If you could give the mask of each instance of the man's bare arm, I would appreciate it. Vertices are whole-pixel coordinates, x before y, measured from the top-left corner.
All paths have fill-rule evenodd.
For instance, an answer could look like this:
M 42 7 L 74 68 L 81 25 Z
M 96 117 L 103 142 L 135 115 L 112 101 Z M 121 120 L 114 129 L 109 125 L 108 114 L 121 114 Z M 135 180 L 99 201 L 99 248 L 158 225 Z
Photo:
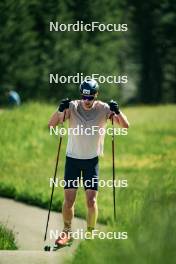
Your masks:
M 63 122 L 64 116 L 64 112 L 60 112 L 56 111 L 57 112 L 54 112 L 49 120 L 48 125 L 49 129 L 51 126 L 54 127 L 58 125 L 58 124 Z
M 69 104 L 71 101 L 70 99 L 66 98 L 67 99 L 62 99 L 62 100 L 59 106 L 57 111 L 53 113 L 48 123 L 48 124 L 49 129 L 52 125 L 52 127 L 56 127 L 57 124 L 62 123 L 67 119 L 68 119 L 70 115 Z
M 120 125 L 121 127 L 125 128 L 129 128 L 130 125 L 128 120 L 125 114 L 124 114 L 120 111 L 121 112 L 117 115 L 116 113 L 114 116 L 114 121 Z
M 120 125 L 121 127 L 125 128 L 129 128 L 129 123 L 127 117 L 125 116 L 126 115 L 121 112 L 123 111 L 120 111 L 119 106 L 117 102 L 113 100 L 112 100 L 108 103 L 110 108 L 111 112 L 110 118 L 112 118 L 112 113 L 113 115 L 114 121 Z

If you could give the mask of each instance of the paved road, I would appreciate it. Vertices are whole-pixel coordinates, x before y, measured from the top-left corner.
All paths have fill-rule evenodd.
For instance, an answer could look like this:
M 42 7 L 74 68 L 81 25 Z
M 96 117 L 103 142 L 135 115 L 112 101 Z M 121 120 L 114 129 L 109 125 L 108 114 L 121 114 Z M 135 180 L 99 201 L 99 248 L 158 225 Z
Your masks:
M 56 264 L 65 263 L 66 258 L 68 258 L 73 255 L 74 252 L 79 243 L 76 239 L 71 247 L 67 247 L 60 250 L 56 252 L 43 252 L 44 244 L 43 239 L 47 216 L 47 210 L 17 202 L 13 200 L 4 198 L 0 198 L 0 222 L 5 223 L 8 227 L 14 231 L 17 242 L 19 249 L 18 251 L 0 251 L 0 264 L 22 264 L 51 264 L 49 263 Z M 54 233 L 62 231 L 62 215 L 57 213 L 53 212 L 51 214 L 49 227 L 48 238 L 48 243 L 53 243 L 55 239 L 49 240 L 49 236 L 51 229 Z M 85 230 L 86 224 L 82 219 L 75 218 L 73 222 L 73 231 L 82 228 Z

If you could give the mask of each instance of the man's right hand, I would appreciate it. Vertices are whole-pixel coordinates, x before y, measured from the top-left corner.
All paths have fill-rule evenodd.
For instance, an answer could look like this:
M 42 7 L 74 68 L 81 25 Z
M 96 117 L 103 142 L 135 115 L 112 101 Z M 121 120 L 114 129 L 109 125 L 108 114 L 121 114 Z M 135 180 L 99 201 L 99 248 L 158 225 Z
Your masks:
M 66 98 L 67 99 L 62 99 L 62 100 L 58 108 L 59 113 L 60 112 L 63 112 L 64 110 L 69 108 L 69 103 L 72 101 L 70 99 Z

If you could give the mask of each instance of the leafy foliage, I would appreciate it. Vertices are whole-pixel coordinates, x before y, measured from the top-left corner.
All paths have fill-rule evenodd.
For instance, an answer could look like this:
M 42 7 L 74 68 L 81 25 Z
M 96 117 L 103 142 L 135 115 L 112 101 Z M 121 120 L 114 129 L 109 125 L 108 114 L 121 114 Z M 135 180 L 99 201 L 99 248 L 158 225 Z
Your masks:
M 146 103 L 175 102 L 176 98 L 175 85 L 175 67 L 176 63 L 175 44 L 175 33 L 176 27 L 174 22 L 176 11 L 176 2 L 171 0 L 162 1 L 150 0 L 145 3 L 140 1 L 122 0 L 115 1 L 99 0 L 92 1 L 52 0 L 46 2 L 34 0 L 29 1 L 25 0 L 9 0 L 0 2 L 0 9 L 1 21 L 0 28 L 1 32 L 0 39 L 0 67 L 1 91 L 0 100 L 3 101 L 3 89 L 12 88 L 20 92 L 23 100 L 32 99 L 40 99 L 55 100 L 66 96 L 73 97 L 78 96 L 78 91 L 77 84 L 49 84 L 49 73 L 56 73 L 60 75 L 74 75 L 78 72 L 82 73 L 86 75 L 93 73 L 109 75 L 128 75 L 128 84 L 102 84 L 101 97 L 103 99 L 120 97 L 123 102 L 142 102 Z M 128 23 L 128 32 L 102 32 L 98 31 L 90 32 L 49 32 L 49 21 L 64 23 L 76 23 L 78 20 L 87 23 L 94 21 L 105 23 Z

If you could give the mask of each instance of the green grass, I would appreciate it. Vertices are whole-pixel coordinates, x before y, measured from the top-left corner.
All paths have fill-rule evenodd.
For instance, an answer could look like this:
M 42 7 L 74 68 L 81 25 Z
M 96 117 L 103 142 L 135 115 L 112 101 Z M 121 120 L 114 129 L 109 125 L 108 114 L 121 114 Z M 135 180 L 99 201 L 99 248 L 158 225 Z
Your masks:
M 0 250 L 13 250 L 17 249 L 17 245 L 16 245 L 14 233 L 5 226 L 2 224 L 0 224 Z
M 128 240 L 98 240 L 86 241 L 80 244 L 73 261 L 72 264 L 91 263 L 101 263 L 137 264 L 176 263 L 176 254 L 175 250 L 176 238 L 176 209 L 175 205 L 176 199 L 176 181 L 175 177 L 176 159 L 176 140 L 175 135 L 176 125 L 174 121 L 176 110 L 176 106 L 159 106 L 157 107 L 144 107 L 128 109 L 125 111 L 128 115 L 131 125 L 128 136 L 119 140 L 116 151 L 120 156 L 116 161 L 118 165 L 117 172 L 118 176 L 122 175 L 127 178 L 129 184 L 127 189 L 117 191 L 117 211 L 118 219 L 117 224 L 113 225 L 110 222 L 107 227 L 107 231 L 128 231 Z M 105 194 L 104 200 L 108 199 L 110 204 L 110 197 Z M 104 211 L 109 213 L 109 209 Z
M 107 263 L 108 260 L 114 263 L 169 263 L 176 261 L 175 251 L 176 235 L 176 215 L 175 211 L 176 189 L 175 169 L 176 165 L 176 140 L 175 135 L 176 125 L 175 121 L 176 111 L 176 106 L 172 105 L 162 106 L 145 106 L 122 109 L 128 117 L 131 125 L 128 136 L 116 136 L 116 178 L 121 179 L 128 179 L 128 188 L 117 188 L 117 211 L 118 223 L 112 226 L 112 192 L 110 188 L 100 189 L 98 198 L 99 206 L 99 221 L 107 224 L 107 230 L 128 231 L 128 240 L 94 241 L 85 242 L 79 246 L 74 263 L 91 263 Z M 44 207 L 48 206 L 50 196 L 49 179 L 53 174 L 58 142 L 58 137 L 49 135 L 47 128 L 47 121 L 55 107 L 51 105 L 35 103 L 30 103 L 12 111 L 6 110 L 0 112 L 0 123 L 1 129 L 0 140 L 1 150 L 0 169 L 1 173 L 0 182 L 0 194 Z M 104 157 L 100 159 L 100 179 L 111 179 L 112 175 L 111 160 L 111 137 L 107 136 L 105 142 L 105 152 Z M 76 215 L 82 217 L 86 216 L 84 193 L 81 188 L 78 193 L 76 208 Z M 63 188 L 56 188 L 54 196 L 53 210 L 61 210 L 63 195 Z M 64 161 L 65 157 L 66 139 L 64 137 L 59 165 L 58 176 L 63 179 Z

